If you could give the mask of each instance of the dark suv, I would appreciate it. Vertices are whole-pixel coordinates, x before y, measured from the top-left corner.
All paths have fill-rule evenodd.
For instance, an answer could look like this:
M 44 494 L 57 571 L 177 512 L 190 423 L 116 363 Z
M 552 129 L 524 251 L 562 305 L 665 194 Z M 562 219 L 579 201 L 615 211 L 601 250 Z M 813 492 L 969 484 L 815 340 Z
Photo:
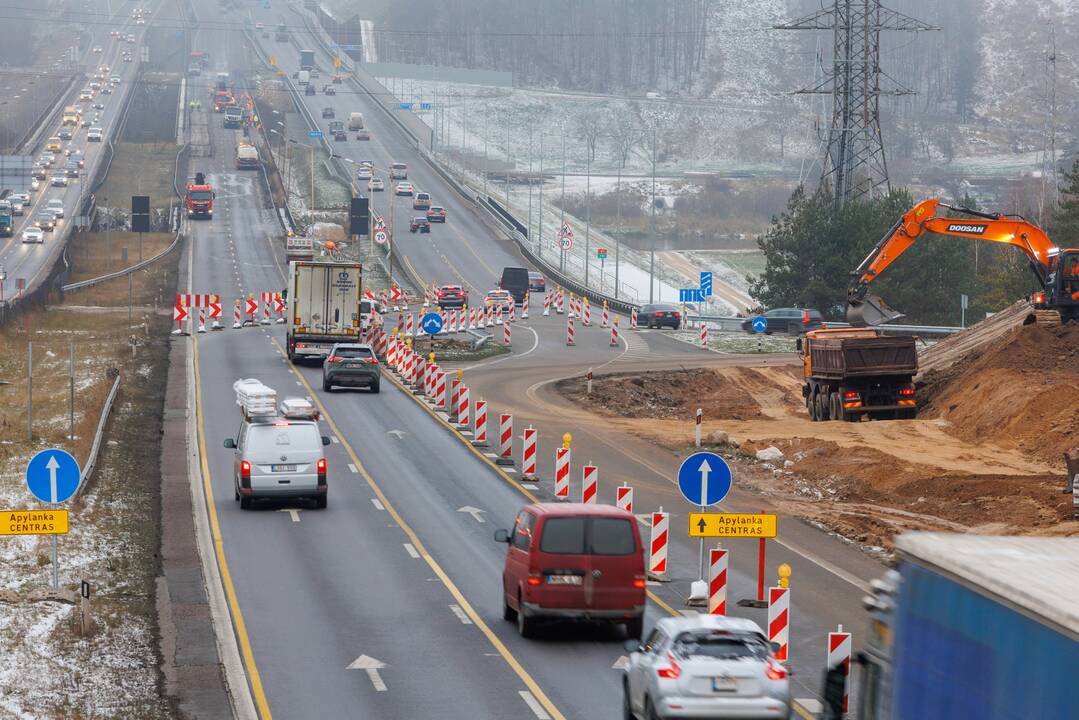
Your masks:
M 440 287 L 436 292 L 437 305 L 441 308 L 459 308 L 467 305 L 467 291 L 462 287 L 458 285 L 449 285 Z
M 410 223 L 410 232 L 415 233 L 431 233 L 431 227 L 430 223 L 426 217 L 421 216 L 419 217 L 414 217 Z
M 364 344 L 337 344 L 331 350 L 323 365 L 323 390 L 331 393 L 333 386 L 364 387 L 375 393 L 380 392 L 381 367 L 370 345 Z
M 823 322 L 823 318 L 819 310 L 795 308 L 775 308 L 761 314 L 767 319 L 768 324 L 764 334 L 782 333 L 791 334 L 802 334 L 808 331 L 820 328 Z M 752 323 L 755 316 L 742 321 L 741 327 L 745 332 L 754 333 Z

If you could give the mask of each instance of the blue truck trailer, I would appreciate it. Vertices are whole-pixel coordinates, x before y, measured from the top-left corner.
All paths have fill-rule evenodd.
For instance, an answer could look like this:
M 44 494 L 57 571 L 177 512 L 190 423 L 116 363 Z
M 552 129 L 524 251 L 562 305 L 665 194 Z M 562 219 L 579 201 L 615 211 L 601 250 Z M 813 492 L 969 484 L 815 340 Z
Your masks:
M 897 567 L 882 580 L 872 582 L 873 594 L 864 601 L 872 616 L 866 644 L 854 661 L 860 666 L 857 720 L 1019 720 L 1079 718 L 1079 693 L 1075 686 L 1079 663 L 1079 538 L 1003 537 L 939 533 L 909 533 L 896 538 Z

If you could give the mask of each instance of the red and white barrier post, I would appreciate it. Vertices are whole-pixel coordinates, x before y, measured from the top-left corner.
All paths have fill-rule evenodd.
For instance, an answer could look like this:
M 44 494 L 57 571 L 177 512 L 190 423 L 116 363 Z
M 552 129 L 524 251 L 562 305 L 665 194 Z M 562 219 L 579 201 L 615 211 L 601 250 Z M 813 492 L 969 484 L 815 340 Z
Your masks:
M 486 309 L 486 327 L 494 327 L 494 311 L 493 307 L 489 306 Z
M 779 643 L 779 649 L 775 651 L 776 660 L 785 661 L 789 659 L 788 645 L 789 641 L 790 595 L 790 589 L 781 587 L 769 587 L 768 592 L 768 606 L 767 619 L 768 639 L 770 643 Z
M 282 292 L 274 292 L 274 299 L 277 316 L 276 322 L 279 324 L 283 324 L 286 320 L 285 316 L 286 304 L 280 293 Z
M 388 341 L 387 364 L 392 368 L 396 367 L 398 351 L 398 342 L 396 332 L 392 332 Z
M 589 299 L 586 295 L 583 299 L 583 326 L 587 327 L 591 327 L 591 307 Z
M 564 500 L 568 500 L 570 491 L 569 484 L 569 478 L 571 458 L 571 451 L 570 447 L 564 446 L 556 449 L 555 468 L 555 497 Z
M 447 405 L 447 393 L 446 372 L 440 369 L 438 372 L 436 381 L 435 394 L 436 407 L 440 409 L 446 409 Z
M 631 329 L 638 329 L 638 309 L 634 305 L 631 309 L 630 317 L 631 323 Z
M 174 307 L 173 321 L 177 323 L 177 329 L 171 332 L 174 335 L 179 335 L 183 334 L 183 321 L 188 318 L 188 313 L 185 307 L 181 296 L 177 295 Z
M 844 632 L 842 625 L 838 625 L 837 631 L 828 633 L 828 645 L 827 666 L 828 672 L 835 668 L 840 668 L 844 679 L 842 705 L 842 713 L 847 713 L 849 704 L 850 666 L 852 650 L 852 633 Z
M 568 317 L 572 318 L 576 318 L 576 304 L 575 295 L 572 291 L 569 295 L 569 306 Z
M 528 319 L 529 315 L 529 304 L 530 292 L 526 292 L 524 296 L 524 301 L 522 306 L 522 310 L 521 319 Z
M 617 316 L 615 316 L 611 325 L 611 339 L 610 343 L 611 347 L 615 347 L 619 346 L 619 320 Z
M 503 340 L 505 347 L 512 347 L 511 332 L 511 324 L 508 322 L 504 324 Z
M 410 312 L 407 317 L 406 324 L 406 329 L 405 333 L 407 337 L 415 337 L 415 314 Z
M 206 308 L 200 302 L 198 309 L 198 333 L 206 333 L 206 328 L 205 324 L 206 316 Z
M 243 325 L 241 307 L 241 299 L 237 298 L 234 302 L 234 322 L 232 327 L 235 329 L 240 329 Z
M 703 412 L 701 408 L 696 409 L 695 424 L 695 447 L 701 447 L 702 435 L 702 430 Z
M 503 314 L 503 308 L 500 304 L 496 309 L 495 324 L 497 325 L 501 325 L 504 323 Z
M 624 482 L 622 485 L 616 488 L 616 506 L 620 509 L 632 513 L 633 507 L 633 488 Z
M 522 473 L 522 478 L 530 480 L 535 480 L 537 473 L 537 463 L 538 433 L 531 425 L 523 432 Z
M 514 464 L 512 456 L 513 442 L 512 428 L 513 422 L 513 415 L 504 413 L 499 415 L 499 452 L 495 462 L 499 465 L 505 465 L 510 466 Z
M 475 406 L 475 424 L 473 445 L 487 446 L 487 428 L 488 422 L 487 402 L 484 400 L 477 400 Z
M 460 426 L 466 428 L 470 426 L 470 411 L 471 407 L 469 390 L 468 386 L 461 385 L 458 395 L 457 422 Z
M 210 310 L 209 318 L 211 321 L 211 330 L 219 330 L 223 329 L 220 322 L 221 310 L 221 303 L 219 295 L 214 294 L 210 296 L 209 308 Z
M 448 410 L 451 420 L 455 421 L 457 417 L 459 398 L 462 385 L 462 371 L 458 370 L 450 382 L 450 402 Z
M 247 322 L 249 324 L 254 325 L 258 324 L 257 318 L 258 306 L 258 302 L 253 294 L 249 294 L 246 300 L 246 309 L 248 317 Z
M 573 318 L 572 314 L 567 317 L 566 338 L 566 346 L 574 346 L 575 344 L 574 318 Z
M 544 300 L 543 311 L 542 315 L 546 317 L 550 315 L 551 297 L 551 293 L 545 293 Z
M 727 592 L 729 559 L 728 550 L 719 548 L 709 549 L 708 600 L 708 613 L 715 615 L 727 615 Z
M 700 327 L 699 342 L 701 349 L 708 350 L 708 329 L 707 325 L 703 322 L 701 322 Z
M 598 504 L 598 468 L 590 463 L 582 467 L 582 503 L 587 504 Z
M 268 292 L 263 292 L 259 294 L 263 310 L 261 325 L 267 325 L 271 323 L 270 314 L 271 309 L 270 305 L 271 301 L 272 293 Z
M 601 320 L 601 327 L 606 328 L 610 326 L 610 315 L 608 301 L 604 300 L 603 304 Z
M 666 582 L 670 580 L 668 569 L 669 523 L 669 513 L 664 512 L 661 505 L 660 510 L 651 514 L 650 548 L 647 569 L 647 576 L 653 580 Z
M 557 306 L 556 313 L 560 315 L 565 313 L 565 293 L 564 288 L 558 288 Z

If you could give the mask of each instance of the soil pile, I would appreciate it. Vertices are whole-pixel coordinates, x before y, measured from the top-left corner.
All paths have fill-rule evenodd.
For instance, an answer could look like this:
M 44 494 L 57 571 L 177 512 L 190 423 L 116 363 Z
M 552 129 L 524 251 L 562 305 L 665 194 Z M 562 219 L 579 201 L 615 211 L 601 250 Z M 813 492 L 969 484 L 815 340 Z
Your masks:
M 928 372 L 921 379 L 920 395 L 924 403 L 921 416 L 941 418 L 949 422 L 948 432 L 970 442 L 991 442 L 1003 447 L 1016 448 L 1028 455 L 1053 463 L 1060 463 L 1062 453 L 1079 445 L 1079 324 L 1070 323 L 1056 328 L 1045 328 L 1032 325 L 1019 328 L 995 342 L 977 349 L 949 367 Z

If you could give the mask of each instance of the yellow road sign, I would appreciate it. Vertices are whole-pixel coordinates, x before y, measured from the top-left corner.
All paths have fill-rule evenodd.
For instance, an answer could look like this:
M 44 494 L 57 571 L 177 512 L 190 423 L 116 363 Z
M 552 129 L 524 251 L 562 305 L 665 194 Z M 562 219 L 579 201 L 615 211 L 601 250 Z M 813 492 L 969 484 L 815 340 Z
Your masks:
M 32 510 L 0 511 L 0 535 L 60 534 L 66 534 L 69 530 L 69 510 L 53 510 Z
M 740 514 L 718 513 L 689 513 L 689 537 L 766 538 L 777 537 L 777 516 L 773 514 Z

